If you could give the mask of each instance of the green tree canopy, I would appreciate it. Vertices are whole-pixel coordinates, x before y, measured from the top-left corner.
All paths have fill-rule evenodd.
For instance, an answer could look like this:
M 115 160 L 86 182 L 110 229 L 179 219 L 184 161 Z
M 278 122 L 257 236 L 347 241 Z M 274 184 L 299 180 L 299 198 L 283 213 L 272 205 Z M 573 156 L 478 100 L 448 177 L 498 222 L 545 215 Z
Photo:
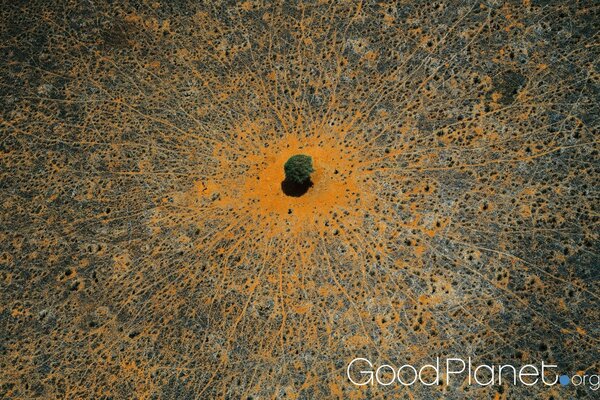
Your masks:
M 290 157 L 284 166 L 286 181 L 299 184 L 303 184 L 309 181 L 310 175 L 314 171 L 312 163 L 312 157 L 306 155 L 301 154 Z

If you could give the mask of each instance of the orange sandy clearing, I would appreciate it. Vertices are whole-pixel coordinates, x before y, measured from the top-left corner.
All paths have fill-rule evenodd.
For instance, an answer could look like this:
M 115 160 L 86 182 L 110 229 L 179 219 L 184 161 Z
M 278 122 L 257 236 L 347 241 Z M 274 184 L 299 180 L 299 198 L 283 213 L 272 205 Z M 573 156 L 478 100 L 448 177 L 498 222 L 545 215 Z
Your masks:
M 358 163 L 358 154 L 351 149 L 338 145 L 342 139 L 329 135 L 322 139 L 317 135 L 307 138 L 300 138 L 293 136 L 273 141 L 269 147 L 250 154 L 240 162 L 249 167 L 240 177 L 235 176 L 218 182 L 208 180 L 206 186 L 213 190 L 198 189 L 202 197 L 211 197 L 217 190 L 221 195 L 215 206 L 240 210 L 259 217 L 261 223 L 271 226 L 271 234 L 280 234 L 283 229 L 295 234 L 302 230 L 323 231 L 325 227 L 323 222 L 331 217 L 332 211 L 339 211 L 361 209 L 371 204 L 372 198 L 366 184 L 355 168 Z M 285 179 L 283 165 L 291 156 L 298 153 L 312 155 L 315 171 L 310 177 L 314 184 L 302 197 L 291 197 L 284 194 L 281 188 L 281 182 Z M 219 148 L 214 151 L 220 161 L 219 169 L 226 170 L 229 164 L 227 148 Z M 242 148 L 253 148 L 248 144 L 242 144 Z M 202 187 L 205 182 L 199 182 L 198 187 Z

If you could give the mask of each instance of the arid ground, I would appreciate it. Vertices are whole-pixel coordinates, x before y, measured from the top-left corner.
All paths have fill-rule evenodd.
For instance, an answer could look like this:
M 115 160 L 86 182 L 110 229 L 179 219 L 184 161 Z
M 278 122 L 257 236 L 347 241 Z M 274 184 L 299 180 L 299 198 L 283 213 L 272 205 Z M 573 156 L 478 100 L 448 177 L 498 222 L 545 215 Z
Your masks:
M 429 364 L 437 357 L 472 357 L 477 363 L 522 365 L 547 361 L 568 375 L 600 372 L 599 114 L 600 94 L 600 4 L 594 0 L 300 1 L 1 1 L 0 5 L 0 399 L 592 399 L 599 395 L 588 386 L 469 385 L 459 382 L 429 386 L 354 386 L 345 374 L 350 360 L 363 356 L 378 364 Z M 309 154 L 314 161 L 313 186 L 301 197 L 288 196 L 282 191 L 283 165 L 294 154 Z

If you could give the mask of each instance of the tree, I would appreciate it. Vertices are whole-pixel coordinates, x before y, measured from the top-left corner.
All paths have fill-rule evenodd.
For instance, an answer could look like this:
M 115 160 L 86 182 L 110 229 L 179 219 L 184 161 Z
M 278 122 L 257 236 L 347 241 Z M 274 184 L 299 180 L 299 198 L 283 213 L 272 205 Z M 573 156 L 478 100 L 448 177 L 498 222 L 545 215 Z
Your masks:
M 307 184 L 310 180 L 310 174 L 314 171 L 312 163 L 312 157 L 306 155 L 301 154 L 290 157 L 284 166 L 285 176 L 285 180 L 290 183 L 300 185 Z

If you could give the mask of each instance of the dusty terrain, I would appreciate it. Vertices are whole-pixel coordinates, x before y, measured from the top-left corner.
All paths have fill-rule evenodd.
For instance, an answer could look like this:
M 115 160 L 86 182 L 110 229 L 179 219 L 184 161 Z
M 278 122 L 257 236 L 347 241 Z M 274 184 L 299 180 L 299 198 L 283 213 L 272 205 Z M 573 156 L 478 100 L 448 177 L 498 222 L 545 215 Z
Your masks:
M 599 372 L 600 266 L 598 233 L 599 27 L 599 4 L 592 1 L 454 1 L 344 2 L 55 1 L 4 1 L 0 6 L 0 205 L 0 398 L 139 399 L 281 398 L 532 399 L 595 398 L 588 387 L 467 386 L 357 387 L 350 384 L 344 370 L 353 357 L 366 356 L 380 363 L 427 363 L 437 356 L 471 356 L 481 363 L 555 362 L 564 373 Z M 302 197 L 288 197 L 280 190 L 285 160 L 300 152 L 314 159 L 313 187 Z

